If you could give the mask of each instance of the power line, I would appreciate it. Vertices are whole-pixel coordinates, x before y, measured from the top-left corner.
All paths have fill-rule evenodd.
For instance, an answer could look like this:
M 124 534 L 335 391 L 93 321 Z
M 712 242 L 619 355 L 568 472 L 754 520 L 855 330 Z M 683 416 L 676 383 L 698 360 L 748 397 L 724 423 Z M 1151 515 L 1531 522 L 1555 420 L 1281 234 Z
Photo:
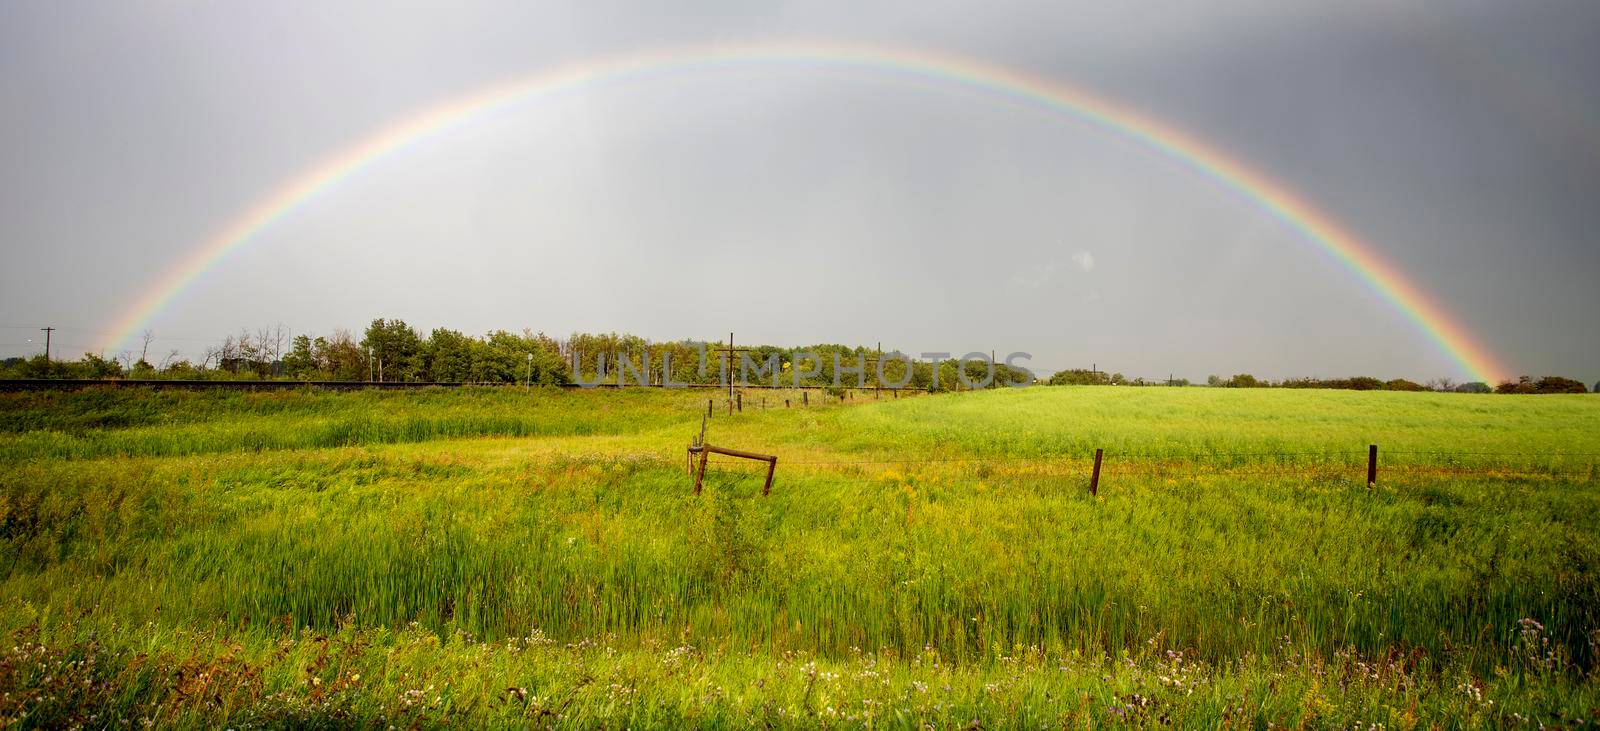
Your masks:
M 152 333 L 151 340 L 160 340 L 207 342 L 217 342 L 221 338 L 213 337 L 202 337 L 159 335 Z M 58 326 L 53 329 L 64 331 L 110 335 L 120 334 L 115 332 L 91 328 L 64 326 Z M 42 329 L 43 326 L 32 324 L 0 324 L 0 329 L 18 329 L 27 330 Z

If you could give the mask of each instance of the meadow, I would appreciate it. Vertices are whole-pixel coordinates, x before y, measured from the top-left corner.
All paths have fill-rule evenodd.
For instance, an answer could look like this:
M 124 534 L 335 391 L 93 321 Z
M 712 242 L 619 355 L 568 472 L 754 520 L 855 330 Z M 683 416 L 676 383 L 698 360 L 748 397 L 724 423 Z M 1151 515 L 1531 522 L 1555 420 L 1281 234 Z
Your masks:
M 714 390 L 484 388 L 411 392 L 200 392 L 99 389 L 0 395 L 0 726 L 24 727 L 480 727 L 1076 727 L 1108 725 L 1487 727 L 1600 723 L 1600 397 L 1182 388 L 1049 387 L 893 398 L 857 391 L 848 402 L 781 391 L 747 391 L 742 413 L 727 414 Z M 708 398 L 719 400 L 706 432 L 710 444 L 780 455 L 772 496 L 760 497 L 765 466 L 713 456 L 702 496 L 692 496 L 683 450 L 700 430 Z M 1094 449 L 1106 450 L 1098 497 L 1086 492 Z M 1366 484 L 1367 444 L 1381 445 L 1379 483 Z

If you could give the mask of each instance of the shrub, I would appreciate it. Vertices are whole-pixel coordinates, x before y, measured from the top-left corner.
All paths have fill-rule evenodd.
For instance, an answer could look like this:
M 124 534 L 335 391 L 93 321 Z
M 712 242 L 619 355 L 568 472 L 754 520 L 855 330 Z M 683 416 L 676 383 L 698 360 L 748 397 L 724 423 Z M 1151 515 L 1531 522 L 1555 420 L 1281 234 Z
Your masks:
M 1519 377 L 1515 382 L 1511 381 L 1503 381 L 1495 387 L 1495 392 L 1502 394 L 1525 394 L 1534 393 L 1534 388 L 1531 377 L 1525 375 Z
M 1560 393 L 1587 393 L 1586 387 L 1579 381 L 1568 378 L 1556 376 L 1547 376 L 1538 380 L 1534 385 L 1534 392 L 1539 394 Z
M 1094 370 L 1080 369 L 1069 369 L 1056 372 L 1046 381 L 1050 385 L 1106 385 L 1110 383 L 1109 375 Z

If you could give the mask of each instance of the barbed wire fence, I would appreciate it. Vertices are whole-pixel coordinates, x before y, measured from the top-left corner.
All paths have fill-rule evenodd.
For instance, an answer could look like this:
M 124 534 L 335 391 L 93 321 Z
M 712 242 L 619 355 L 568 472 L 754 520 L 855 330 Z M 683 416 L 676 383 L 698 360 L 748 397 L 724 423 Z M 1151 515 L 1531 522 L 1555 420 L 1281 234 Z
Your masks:
M 858 471 L 862 468 L 938 466 L 946 471 L 977 473 L 979 467 L 1025 465 L 1028 471 L 1010 470 L 1008 474 L 1069 479 L 1078 478 L 1095 494 L 1103 478 L 1123 476 L 1152 477 L 1194 476 L 1213 477 L 1255 476 L 1288 477 L 1367 478 L 1367 485 L 1374 486 L 1382 476 L 1581 479 L 1600 481 L 1600 452 L 1561 451 L 1557 452 L 1472 451 L 1403 449 L 1378 452 L 1370 446 L 1367 450 L 1243 451 L 1181 453 L 1101 450 L 1098 469 L 1094 453 L 1076 452 L 1048 455 L 853 458 L 779 460 L 783 470 Z M 718 474 L 731 479 L 745 479 L 751 474 L 764 474 L 767 470 L 730 461 L 708 461 L 708 475 Z M 1401 461 L 1379 462 L 1379 454 L 1403 457 Z

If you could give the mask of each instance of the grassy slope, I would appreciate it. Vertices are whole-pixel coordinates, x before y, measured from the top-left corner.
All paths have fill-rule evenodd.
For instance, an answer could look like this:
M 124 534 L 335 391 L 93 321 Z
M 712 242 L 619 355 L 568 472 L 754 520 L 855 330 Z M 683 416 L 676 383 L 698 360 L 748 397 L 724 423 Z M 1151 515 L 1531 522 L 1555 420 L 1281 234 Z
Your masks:
M 1321 392 L 1060 388 L 916 398 L 803 410 L 755 409 L 785 394 L 751 394 L 745 414 L 712 419 L 712 442 L 782 454 L 774 498 L 754 499 L 761 477 L 733 461 L 715 463 L 703 499 L 688 496 L 681 447 L 698 428 L 707 392 L 511 392 L 223 394 L 108 392 L 0 396 L 5 565 L 0 565 L 0 625 L 34 653 L 0 660 L 1 715 L 45 719 L 74 705 L 183 723 L 268 723 L 539 719 L 563 724 L 863 720 L 956 722 L 1159 714 L 1208 724 L 1228 715 L 1292 722 L 1338 719 L 1404 723 L 1407 715 L 1507 720 L 1511 714 L 1585 713 L 1600 697 L 1582 669 L 1593 666 L 1600 603 L 1594 457 L 1548 455 L 1600 453 L 1600 401 L 1589 398 Z M 1084 455 L 1098 445 L 1110 453 L 1101 499 L 1083 496 Z M 1369 493 L 1358 465 L 1370 440 L 1387 449 L 1384 486 Z M 89 690 L 56 688 L 75 676 L 36 657 L 93 658 Z M 989 462 L 865 463 L 909 456 L 1018 458 Z M 201 672 L 220 681 L 206 693 L 184 688 Z M 1441 450 L 1534 456 L 1407 454 Z M 1491 463 L 1510 462 L 1513 474 L 1484 473 Z

